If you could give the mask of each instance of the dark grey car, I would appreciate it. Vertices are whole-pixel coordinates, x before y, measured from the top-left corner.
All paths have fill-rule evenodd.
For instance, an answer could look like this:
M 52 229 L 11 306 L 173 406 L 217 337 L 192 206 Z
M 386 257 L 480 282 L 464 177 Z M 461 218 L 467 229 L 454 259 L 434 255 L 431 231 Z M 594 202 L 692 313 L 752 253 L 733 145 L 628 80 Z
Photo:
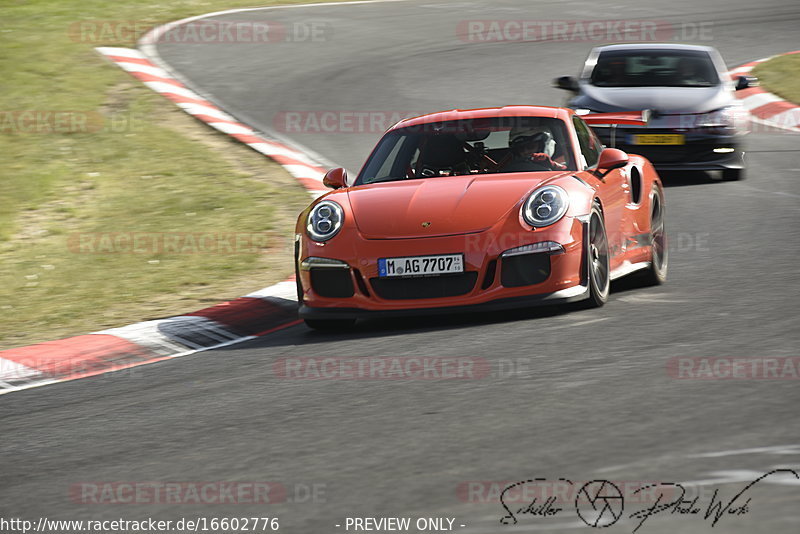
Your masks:
M 733 93 L 754 84 L 754 78 L 741 77 L 734 81 L 727 75 L 727 69 L 718 52 L 713 47 L 669 44 L 620 44 L 594 48 L 589 55 L 579 77 L 563 76 L 555 80 L 554 86 L 574 92 L 565 105 L 579 112 L 594 113 L 651 110 L 651 117 L 647 126 L 628 126 L 616 128 L 594 128 L 605 144 L 645 156 L 660 170 L 721 170 L 723 179 L 738 180 L 744 177 L 745 157 L 741 141 L 747 127 L 747 113 Z

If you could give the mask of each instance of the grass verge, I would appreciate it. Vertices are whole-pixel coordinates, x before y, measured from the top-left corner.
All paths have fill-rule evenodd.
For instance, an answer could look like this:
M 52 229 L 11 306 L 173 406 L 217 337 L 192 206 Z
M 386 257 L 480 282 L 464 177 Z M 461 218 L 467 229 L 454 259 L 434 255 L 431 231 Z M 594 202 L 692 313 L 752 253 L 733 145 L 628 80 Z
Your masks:
M 291 238 L 295 215 L 309 203 L 308 194 L 276 164 L 204 126 L 97 54 L 94 46 L 134 46 L 137 34 L 109 34 L 98 40 L 76 38 L 75 25 L 83 21 L 135 21 L 139 29 L 206 12 L 252 5 L 252 0 L 202 0 L 108 2 L 104 0 L 12 0 L 4 4 L 0 33 L 0 152 L 0 306 L 0 348 L 7 348 L 192 311 L 284 279 L 291 271 Z M 91 125 L 85 128 L 58 128 L 46 134 L 23 115 L 27 111 L 46 113 L 76 112 Z M 134 234 L 146 237 L 136 253 L 119 238 Z M 152 245 L 154 238 L 172 239 L 168 252 Z M 207 239 L 202 244 L 189 238 L 198 233 Z M 229 234 L 244 238 L 230 246 Z M 260 0 L 262 5 L 285 3 Z
M 753 69 L 752 74 L 760 80 L 762 86 L 768 91 L 796 104 L 800 105 L 800 54 L 791 54 L 779 56 L 759 64 Z

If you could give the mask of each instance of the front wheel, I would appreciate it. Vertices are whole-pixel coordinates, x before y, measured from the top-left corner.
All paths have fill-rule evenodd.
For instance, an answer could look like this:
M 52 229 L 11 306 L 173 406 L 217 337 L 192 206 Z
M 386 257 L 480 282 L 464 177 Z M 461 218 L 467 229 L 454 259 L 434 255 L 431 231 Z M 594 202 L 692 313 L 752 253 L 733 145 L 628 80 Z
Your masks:
M 604 305 L 608 299 L 610 288 L 610 268 L 607 236 L 602 212 L 596 204 L 591 211 L 588 234 L 589 244 L 589 254 L 586 260 L 589 262 L 589 297 L 586 303 L 589 307 L 599 307 Z
M 304 319 L 305 324 L 312 329 L 322 331 L 337 331 L 346 330 L 352 328 L 355 323 L 355 319 Z
M 651 258 L 650 267 L 644 272 L 645 282 L 649 285 L 659 285 L 664 283 L 667 277 L 668 257 L 667 240 L 664 221 L 664 204 L 660 190 L 656 187 L 651 204 L 650 228 Z

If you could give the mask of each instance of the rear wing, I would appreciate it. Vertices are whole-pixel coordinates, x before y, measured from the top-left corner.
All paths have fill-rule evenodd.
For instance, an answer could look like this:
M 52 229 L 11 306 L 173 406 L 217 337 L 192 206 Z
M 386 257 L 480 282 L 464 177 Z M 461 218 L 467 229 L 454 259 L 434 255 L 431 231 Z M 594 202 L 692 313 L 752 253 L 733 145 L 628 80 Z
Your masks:
M 581 117 L 588 125 L 611 125 L 615 126 L 620 124 L 627 125 L 640 125 L 647 126 L 652 114 L 651 110 L 644 110 L 642 111 L 637 111 L 610 113 L 597 113 L 581 115 Z
M 611 113 L 597 113 L 581 115 L 582 119 L 591 126 L 600 125 L 606 125 L 610 126 L 610 147 L 616 148 L 616 127 L 619 125 L 630 125 L 647 126 L 652 115 L 652 110 L 648 110 Z

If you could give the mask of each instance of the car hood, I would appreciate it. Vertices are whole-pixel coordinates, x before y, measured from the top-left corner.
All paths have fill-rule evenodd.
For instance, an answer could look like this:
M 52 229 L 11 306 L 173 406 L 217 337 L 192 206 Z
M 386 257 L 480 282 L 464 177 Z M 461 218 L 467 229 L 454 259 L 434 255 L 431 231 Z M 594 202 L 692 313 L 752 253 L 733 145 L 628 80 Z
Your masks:
M 487 229 L 503 218 L 523 200 L 537 186 L 556 177 L 570 173 L 558 172 L 536 172 L 532 173 L 494 174 L 482 176 L 461 176 L 421 179 L 360 186 L 349 189 L 347 193 L 357 227 L 366 239 L 403 239 L 452 235 L 479 232 Z
M 573 103 L 574 107 L 585 107 L 594 111 L 607 112 L 639 110 L 650 109 L 666 114 L 689 113 L 706 113 L 730 105 L 734 100 L 732 92 L 723 85 L 712 87 L 599 87 L 587 84 L 581 84 L 582 95 L 575 99 Z

